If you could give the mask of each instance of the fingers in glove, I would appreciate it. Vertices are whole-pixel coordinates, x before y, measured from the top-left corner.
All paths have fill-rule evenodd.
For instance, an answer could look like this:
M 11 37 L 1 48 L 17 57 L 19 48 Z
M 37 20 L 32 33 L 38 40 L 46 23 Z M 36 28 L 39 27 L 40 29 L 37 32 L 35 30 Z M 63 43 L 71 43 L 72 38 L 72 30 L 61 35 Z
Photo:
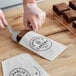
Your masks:
M 46 18 L 46 14 L 43 12 L 41 15 L 40 20 L 41 18 L 41 23 L 43 24 L 44 23 Z
M 32 27 L 34 31 L 37 31 L 38 29 L 38 25 L 36 20 L 34 19 L 36 18 L 32 18 L 30 21 Z
M 42 26 L 42 22 L 41 19 L 38 19 L 37 22 L 38 28 L 39 30 Z
M 41 14 L 40 15 L 38 18 L 38 20 L 39 30 L 41 28 L 43 23 L 44 23 L 46 18 L 46 14 L 44 12 Z
M 25 20 L 24 19 L 24 23 L 25 29 L 29 30 L 33 30 L 31 25 L 29 21 Z
M 0 11 L 0 18 L 3 24 L 4 25 L 8 25 L 8 24 L 2 11 L 1 9 Z
M 4 26 L 1 20 L 0 21 L 0 28 L 4 28 Z
M 29 21 L 26 23 L 28 23 L 27 27 L 31 30 L 33 30 L 31 23 Z

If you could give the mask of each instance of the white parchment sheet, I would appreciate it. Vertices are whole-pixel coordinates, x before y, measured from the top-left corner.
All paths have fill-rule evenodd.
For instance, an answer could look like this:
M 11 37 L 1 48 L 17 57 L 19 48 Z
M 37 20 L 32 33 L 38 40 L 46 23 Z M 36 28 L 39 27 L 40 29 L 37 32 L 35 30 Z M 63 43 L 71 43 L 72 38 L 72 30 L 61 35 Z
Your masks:
M 17 56 L 16 56 L 3 61 L 2 61 L 3 75 L 4 76 L 50 76 L 37 62 L 28 54 L 22 54 Z
M 53 61 L 56 57 L 60 55 L 67 47 L 62 44 L 50 39 L 39 34 L 35 32 L 31 31 L 27 33 L 22 37 L 22 38 L 19 43 L 21 45 L 29 49 L 39 55 L 46 59 Z

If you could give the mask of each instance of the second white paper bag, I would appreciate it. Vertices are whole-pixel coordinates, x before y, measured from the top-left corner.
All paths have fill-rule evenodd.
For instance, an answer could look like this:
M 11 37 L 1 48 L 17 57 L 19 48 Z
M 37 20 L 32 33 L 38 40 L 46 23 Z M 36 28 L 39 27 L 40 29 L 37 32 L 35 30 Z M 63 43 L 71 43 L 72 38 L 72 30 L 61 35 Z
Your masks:
M 28 54 L 23 54 L 16 56 L 3 61 L 2 64 L 3 72 L 3 76 L 49 76 L 49 75 L 37 62 Z

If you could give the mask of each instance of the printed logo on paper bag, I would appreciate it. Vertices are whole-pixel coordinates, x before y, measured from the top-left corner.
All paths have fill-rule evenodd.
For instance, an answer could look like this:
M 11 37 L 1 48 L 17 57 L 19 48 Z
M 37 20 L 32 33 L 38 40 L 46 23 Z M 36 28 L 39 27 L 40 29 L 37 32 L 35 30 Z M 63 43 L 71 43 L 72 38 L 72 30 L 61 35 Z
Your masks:
M 39 37 L 34 37 L 31 39 L 29 44 L 32 49 L 39 51 L 44 51 L 49 49 L 50 47 L 51 49 L 52 44 L 53 43 L 49 40 L 45 38 L 38 36 Z
M 22 68 L 17 68 L 13 69 L 10 73 L 9 76 L 31 76 L 28 71 Z

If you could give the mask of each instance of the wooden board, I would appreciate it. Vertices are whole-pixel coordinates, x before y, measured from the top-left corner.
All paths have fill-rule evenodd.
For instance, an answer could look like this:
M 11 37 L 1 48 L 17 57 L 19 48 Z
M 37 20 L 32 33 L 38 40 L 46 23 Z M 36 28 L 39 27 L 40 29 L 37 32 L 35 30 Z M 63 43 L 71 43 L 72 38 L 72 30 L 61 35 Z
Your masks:
M 12 41 L 10 33 L 5 29 L 1 30 L 0 31 L 0 63 L 3 60 L 11 57 L 17 55 L 24 53 L 30 53 L 28 54 L 32 55 L 32 57 L 36 59 L 39 64 L 51 75 L 49 76 L 76 76 L 76 37 L 69 32 L 66 28 L 60 25 L 55 23 L 52 19 L 49 19 L 51 18 L 47 16 L 45 23 L 44 22 L 43 27 L 37 32 L 39 33 L 59 42 L 69 47 L 68 48 L 67 50 L 66 50 L 58 57 L 52 62 L 50 62 L 40 57 L 34 53 L 27 49 L 23 47 Z M 22 14 L 23 16 L 23 10 L 22 6 L 16 6 L 18 7 L 14 7 L 9 9 L 4 10 L 5 15 L 7 20 L 8 20 L 8 22 L 10 25 L 11 26 L 16 30 L 20 30 L 24 29 L 23 23 L 23 19 Z M 38 6 L 46 12 L 47 12 L 47 9 L 51 6 L 49 5 L 53 5 L 53 4 L 62 2 L 63 0 L 46 0 L 45 1 L 38 4 Z M 2 72 L 1 63 L 0 64 L 0 76 L 2 76 Z M 70 0 L 64 0 L 64 1 L 64 2 L 68 2 Z
M 50 8 L 49 13 L 50 18 L 54 20 L 54 22 L 56 22 L 58 24 L 63 26 L 68 30 L 75 36 L 76 36 L 76 29 L 71 26 L 74 24 L 70 23 L 66 23 L 68 22 L 63 18 L 63 15 L 59 16 L 51 9 Z

